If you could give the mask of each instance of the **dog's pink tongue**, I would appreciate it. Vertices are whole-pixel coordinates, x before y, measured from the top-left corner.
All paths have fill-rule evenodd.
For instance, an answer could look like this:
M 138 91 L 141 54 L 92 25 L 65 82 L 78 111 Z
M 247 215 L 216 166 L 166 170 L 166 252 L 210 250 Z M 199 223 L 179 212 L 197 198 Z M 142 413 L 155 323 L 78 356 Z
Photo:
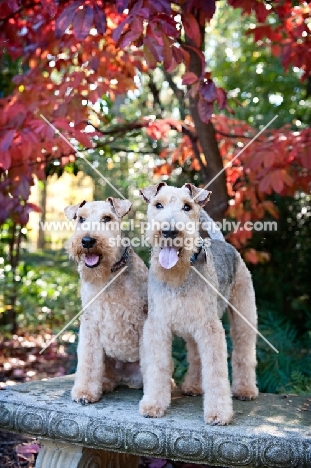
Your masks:
M 99 255 L 91 254 L 85 254 L 85 264 L 88 266 L 93 266 L 97 264 L 99 260 Z
M 178 261 L 177 249 L 169 247 L 164 247 L 160 252 L 159 257 L 159 261 L 161 266 L 166 269 L 170 269 L 175 266 Z

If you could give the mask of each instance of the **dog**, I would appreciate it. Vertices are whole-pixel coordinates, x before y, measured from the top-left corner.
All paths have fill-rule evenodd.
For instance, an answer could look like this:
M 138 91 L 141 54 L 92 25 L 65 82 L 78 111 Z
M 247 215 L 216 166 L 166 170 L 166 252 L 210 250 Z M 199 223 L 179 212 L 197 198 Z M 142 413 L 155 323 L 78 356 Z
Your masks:
M 229 308 L 230 328 L 233 343 L 232 366 L 233 375 L 232 395 L 242 400 L 251 400 L 258 395 L 255 370 L 256 364 L 256 338 L 257 316 L 254 291 L 250 274 L 239 253 L 229 244 L 225 242 L 221 234 L 209 240 L 210 247 L 203 247 L 196 225 L 202 215 L 202 207 L 208 202 L 211 192 L 200 189 L 191 184 L 186 184 L 180 188 L 168 186 L 164 182 L 140 190 L 141 197 L 148 203 L 148 224 L 147 237 L 152 247 L 148 287 L 148 316 L 144 326 L 142 342 L 141 360 L 144 388 L 144 394 L 139 406 L 139 413 L 146 417 L 162 417 L 171 400 L 170 381 L 172 371 L 171 360 L 172 334 L 185 338 L 189 366 L 182 388 L 183 393 L 193 395 L 204 394 L 204 418 L 206 423 L 214 425 L 227 425 L 232 419 L 233 413 L 227 362 L 227 350 L 224 330 L 220 318 L 228 303 L 216 292 L 218 291 L 253 325 L 255 331 L 233 310 Z
M 131 208 L 131 201 L 110 197 L 105 201 L 84 202 L 65 208 L 65 213 L 69 220 L 76 220 L 75 232 L 66 244 L 67 253 L 78 263 L 78 270 L 81 280 L 81 299 L 84 310 L 80 325 L 78 348 L 78 362 L 74 385 L 71 394 L 73 400 L 84 404 L 98 401 L 104 392 L 112 391 L 119 383 L 125 383 L 133 387 L 141 388 L 142 380 L 139 364 L 139 344 L 147 309 L 147 268 L 141 259 L 128 247 L 123 247 L 121 240 L 121 221 Z

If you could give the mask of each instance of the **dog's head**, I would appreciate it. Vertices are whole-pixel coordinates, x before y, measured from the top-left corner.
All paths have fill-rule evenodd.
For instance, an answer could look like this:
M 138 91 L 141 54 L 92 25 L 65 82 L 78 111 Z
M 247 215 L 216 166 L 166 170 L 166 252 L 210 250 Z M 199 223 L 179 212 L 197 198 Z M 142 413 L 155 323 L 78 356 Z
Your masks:
M 147 236 L 149 241 L 153 247 L 153 257 L 157 257 L 158 262 L 162 268 L 169 270 L 178 267 L 179 264 L 184 263 L 188 265 L 192 254 L 197 248 L 199 218 L 201 208 L 208 202 L 211 192 L 198 188 L 191 184 L 186 184 L 180 188 L 168 186 L 163 182 L 154 186 L 150 186 L 140 190 L 141 197 L 148 203 L 148 223 Z
M 91 281 L 97 278 L 102 280 L 109 278 L 111 266 L 119 259 L 121 249 L 120 247 L 121 225 L 122 217 L 130 211 L 131 205 L 130 201 L 110 197 L 105 201 L 83 202 L 79 204 L 69 206 L 65 208 L 65 214 L 69 220 L 76 220 L 75 232 L 67 242 L 65 247 L 70 257 L 77 261 L 79 272 L 84 280 Z

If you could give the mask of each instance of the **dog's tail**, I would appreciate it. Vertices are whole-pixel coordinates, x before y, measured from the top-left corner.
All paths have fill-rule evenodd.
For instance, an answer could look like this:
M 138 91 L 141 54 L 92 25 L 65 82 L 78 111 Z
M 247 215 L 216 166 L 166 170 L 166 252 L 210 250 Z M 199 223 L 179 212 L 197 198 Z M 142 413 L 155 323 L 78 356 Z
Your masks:
M 200 226 L 203 231 L 207 232 L 210 238 L 213 239 L 218 240 L 225 241 L 225 239 L 222 233 L 219 228 L 213 220 L 207 213 L 203 208 L 200 213 Z

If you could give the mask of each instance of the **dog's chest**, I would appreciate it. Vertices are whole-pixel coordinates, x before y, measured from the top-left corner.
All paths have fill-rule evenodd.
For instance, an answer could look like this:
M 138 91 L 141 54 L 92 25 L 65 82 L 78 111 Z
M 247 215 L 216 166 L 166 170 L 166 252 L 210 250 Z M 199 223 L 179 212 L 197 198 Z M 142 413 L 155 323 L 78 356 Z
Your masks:
M 190 269 L 186 279 L 181 286 L 176 288 L 152 278 L 149 284 L 149 306 L 148 315 L 155 315 L 156 319 L 168 325 L 175 334 L 180 335 L 188 334 L 190 329 L 194 329 L 200 326 L 207 321 L 210 314 L 214 315 L 217 314 L 217 300 L 215 293 L 211 294 L 207 287 L 206 283 L 199 277 L 195 271 Z M 209 277 L 209 280 L 214 284 L 218 283 L 214 275 L 214 278 Z
M 202 253 L 194 264 L 194 268 L 190 268 L 187 277 L 180 287 L 174 288 L 163 282 L 157 280 L 152 273 L 149 282 L 150 308 L 149 313 L 154 313 L 162 320 L 166 321 L 176 333 L 182 333 L 190 328 L 200 326 L 210 317 L 216 315 L 221 317 L 227 306 L 226 300 L 229 299 L 232 285 L 234 281 L 238 259 L 238 255 L 233 247 L 223 241 L 212 241 L 211 246 L 206 256 Z
M 117 296 L 114 291 L 108 292 L 104 291 L 92 304 L 87 310 L 88 319 L 94 322 L 94 326 L 99 332 L 100 341 L 107 355 L 121 361 L 134 362 L 139 359 L 139 340 L 141 335 L 144 320 L 143 305 L 142 301 L 133 294 L 133 297 L 123 296 L 121 290 Z

